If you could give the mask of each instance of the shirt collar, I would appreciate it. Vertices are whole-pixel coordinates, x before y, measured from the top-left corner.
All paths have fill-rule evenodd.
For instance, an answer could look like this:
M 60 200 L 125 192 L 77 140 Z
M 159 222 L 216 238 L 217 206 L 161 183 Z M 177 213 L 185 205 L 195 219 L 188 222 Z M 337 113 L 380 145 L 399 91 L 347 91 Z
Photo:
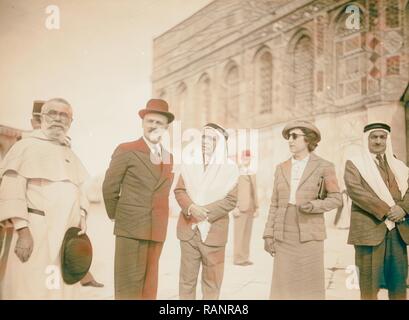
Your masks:
M 308 155 L 303 159 L 299 160 L 298 160 L 293 157 L 291 159 L 292 164 L 297 164 L 306 163 L 308 162 L 310 158 L 310 154 Z
M 162 153 L 162 148 L 160 144 L 161 143 L 154 144 L 148 140 L 147 140 L 145 136 L 143 136 L 143 138 L 145 142 L 148 146 L 151 152 L 151 153 L 156 154 L 156 152 L 159 152 L 160 156 Z
M 371 153 L 370 153 L 373 160 L 377 162 L 375 163 L 378 163 L 377 155 L 379 154 Z M 381 155 L 383 159 L 385 159 L 385 155 L 383 152 Z

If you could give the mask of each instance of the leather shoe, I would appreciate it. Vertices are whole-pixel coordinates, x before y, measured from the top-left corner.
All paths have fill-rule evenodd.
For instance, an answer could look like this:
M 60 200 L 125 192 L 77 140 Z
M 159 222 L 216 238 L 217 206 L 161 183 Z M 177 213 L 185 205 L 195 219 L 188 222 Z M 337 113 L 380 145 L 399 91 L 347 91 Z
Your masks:
M 85 283 L 80 284 L 85 287 L 93 287 L 100 288 L 104 287 L 104 284 L 100 283 L 96 282 L 98 281 L 92 280 Z
M 246 262 L 236 263 L 233 264 L 241 266 L 246 266 L 253 265 L 253 262 L 249 261 L 244 261 Z

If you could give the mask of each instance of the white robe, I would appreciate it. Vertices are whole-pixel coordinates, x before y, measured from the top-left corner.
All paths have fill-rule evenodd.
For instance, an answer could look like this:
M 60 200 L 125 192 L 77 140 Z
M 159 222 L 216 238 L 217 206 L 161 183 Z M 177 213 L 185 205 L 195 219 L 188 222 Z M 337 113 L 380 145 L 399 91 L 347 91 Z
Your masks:
M 87 174 L 80 161 L 68 147 L 52 143 L 39 133 L 37 137 L 32 137 L 21 140 L 12 147 L 0 166 L 0 174 L 2 178 L 0 189 L 0 221 L 12 218 L 18 218 L 26 221 L 33 237 L 34 247 L 32 254 L 27 262 L 23 263 L 19 260 L 14 251 L 18 235 L 14 233 L 6 271 L 2 285 L 2 299 L 75 299 L 79 284 L 71 285 L 66 285 L 61 278 L 60 261 L 60 250 L 65 231 L 70 227 L 79 225 L 80 217 L 80 207 L 87 209 L 88 204 L 82 192 L 81 187 L 87 178 Z M 44 211 L 44 216 L 27 212 L 27 208 Z

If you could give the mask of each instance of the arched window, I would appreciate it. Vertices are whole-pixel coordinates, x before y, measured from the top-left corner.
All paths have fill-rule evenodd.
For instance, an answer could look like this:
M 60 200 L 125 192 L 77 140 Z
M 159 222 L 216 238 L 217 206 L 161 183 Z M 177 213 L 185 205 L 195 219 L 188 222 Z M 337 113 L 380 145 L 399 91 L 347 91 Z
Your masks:
M 239 88 L 240 81 L 239 76 L 239 70 L 237 65 L 233 64 L 228 66 L 225 78 L 225 90 L 224 94 L 226 95 L 225 104 L 225 117 L 224 121 L 226 126 L 233 126 L 238 124 L 239 116 L 239 97 L 240 93 Z
M 200 127 L 205 124 L 205 122 L 209 121 L 211 116 L 211 101 L 212 97 L 211 86 L 211 82 L 210 78 L 206 72 L 200 78 L 197 84 L 196 91 L 196 96 L 197 114 L 195 114 L 196 122 L 195 120 L 196 125 Z
M 308 111 L 312 109 L 313 103 L 314 81 L 313 82 L 314 68 L 314 54 L 312 41 L 310 37 L 306 35 L 302 35 L 295 43 L 293 55 L 293 71 L 294 101 L 296 110 L 303 110 Z
M 337 99 L 341 99 L 360 96 L 366 94 L 366 89 L 367 59 L 365 49 L 365 35 L 366 27 L 363 13 L 360 9 L 360 29 L 347 28 L 346 20 L 349 16 L 344 14 L 345 7 L 340 13 L 335 23 L 335 34 L 334 43 L 336 78 L 336 95 Z M 372 72 L 374 77 L 377 77 L 375 68 Z M 374 53 L 373 59 L 377 58 Z
M 164 99 L 162 100 L 168 101 L 166 100 L 167 98 L 167 94 L 165 89 L 163 89 L 159 91 L 159 99 Z
M 404 44 L 405 42 L 408 48 L 409 46 L 409 2 L 408 2 L 405 9 L 405 18 L 404 35 L 405 33 L 404 40 L 405 38 Z
M 177 88 L 176 94 L 176 98 L 175 113 L 179 119 L 180 120 L 184 122 L 185 118 L 185 115 L 189 115 L 192 113 L 188 112 L 186 104 L 187 100 L 187 88 L 186 84 L 182 82 Z
M 399 17 L 399 0 L 386 0 L 386 6 L 385 10 L 386 20 L 386 26 L 389 28 L 398 28 L 400 24 Z
M 257 53 L 256 57 L 255 66 L 256 70 L 255 75 L 255 92 L 256 112 L 259 114 L 272 113 L 273 77 L 273 60 L 271 52 L 267 48 L 263 48 Z

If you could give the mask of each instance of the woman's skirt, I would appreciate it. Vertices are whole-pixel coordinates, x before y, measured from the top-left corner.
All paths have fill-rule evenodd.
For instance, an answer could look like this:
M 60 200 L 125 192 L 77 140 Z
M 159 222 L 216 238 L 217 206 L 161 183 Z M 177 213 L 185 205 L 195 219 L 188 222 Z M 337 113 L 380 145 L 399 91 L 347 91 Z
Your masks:
M 275 241 L 276 254 L 274 258 L 274 265 L 270 299 L 281 299 L 304 300 L 320 300 L 325 299 L 324 249 L 324 242 L 315 240 L 306 242 L 300 242 L 300 233 L 296 206 L 289 205 L 286 212 L 284 228 L 284 236 L 283 241 Z

